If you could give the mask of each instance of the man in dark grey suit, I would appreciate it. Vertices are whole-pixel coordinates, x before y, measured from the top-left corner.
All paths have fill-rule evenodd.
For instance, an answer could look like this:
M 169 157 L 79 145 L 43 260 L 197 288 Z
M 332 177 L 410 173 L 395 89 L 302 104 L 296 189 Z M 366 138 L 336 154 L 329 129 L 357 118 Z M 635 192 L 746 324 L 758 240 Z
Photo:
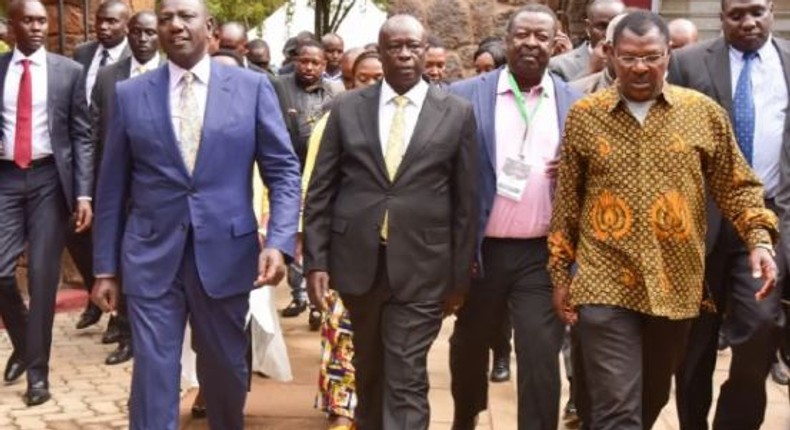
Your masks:
M 589 69 L 590 58 L 593 48 L 604 39 L 609 22 L 616 16 L 625 12 L 625 6 L 622 0 L 593 0 L 587 7 L 586 12 L 587 18 L 585 19 L 588 41 L 580 45 L 574 50 L 552 58 L 549 64 L 549 70 L 558 75 L 566 82 L 574 81 L 591 73 Z
M 772 35 L 773 17 L 773 2 L 769 0 L 724 0 L 722 4 L 722 37 L 674 52 L 669 77 L 670 82 L 697 90 L 715 99 L 730 115 L 739 147 L 763 183 L 766 203 L 782 219 L 781 230 L 785 247 L 790 246 L 787 235 L 790 223 L 786 211 L 790 203 L 790 189 L 784 176 L 790 173 L 790 117 L 787 113 L 790 82 L 790 42 Z M 732 360 L 727 381 L 722 385 L 713 425 L 715 429 L 757 430 L 763 421 L 766 404 L 765 381 L 776 350 L 782 319 L 780 300 L 782 291 L 775 291 L 763 300 L 756 300 L 754 293 L 761 287 L 761 280 L 753 278 L 749 268 L 748 251 L 729 222 L 724 221 L 716 206 L 709 202 L 706 247 L 706 282 L 716 306 L 716 313 L 703 312 L 693 325 L 686 358 L 677 376 L 679 421 L 683 430 L 708 429 L 707 417 L 712 397 L 712 377 L 716 360 L 717 333 L 721 327 L 732 348 Z M 783 258 L 777 258 L 781 270 Z M 755 107 L 759 107 L 759 114 L 755 115 Z M 780 248 L 779 254 L 789 250 Z
M 26 368 L 28 384 L 24 399 L 28 407 L 44 403 L 50 398 L 48 378 L 53 319 L 60 272 L 60 260 L 68 230 L 86 231 L 92 223 L 91 199 L 93 188 L 93 155 L 82 80 L 82 67 L 69 59 L 46 52 L 43 43 L 47 36 L 48 21 L 45 7 L 39 1 L 16 1 L 9 4 L 10 22 L 17 43 L 15 50 L 0 57 L 0 75 L 2 150 L 0 157 L 0 267 L 0 315 L 5 323 L 14 348 L 4 373 L 5 382 L 11 382 L 19 378 Z M 15 273 L 18 259 L 27 246 L 29 311 L 25 306 L 16 282 Z M 73 212 L 74 225 L 69 221 Z
M 129 57 L 130 53 L 127 41 L 128 23 L 130 13 L 128 5 L 122 0 L 109 0 L 100 4 L 95 16 L 95 25 L 97 36 L 97 41 L 87 42 L 77 46 L 73 55 L 73 59 L 83 65 L 84 71 L 83 79 L 87 101 L 90 106 L 92 92 L 100 69 Z M 70 234 L 67 239 L 67 248 L 82 278 L 89 293 L 94 282 L 93 271 L 91 233 L 87 231 L 82 234 Z M 98 322 L 101 317 L 101 311 L 90 302 L 78 321 L 76 328 L 81 329 L 88 327 Z
M 92 102 L 90 106 L 90 113 L 95 151 L 96 173 L 101 162 L 104 146 L 104 140 L 115 105 L 115 87 L 118 82 L 135 77 L 159 67 L 160 61 L 156 14 L 150 11 L 143 11 L 134 15 L 129 21 L 128 42 L 132 55 L 112 65 L 106 66 L 99 71 L 92 93 Z M 120 295 L 117 316 L 112 316 L 102 340 L 104 344 L 118 342 L 118 347 L 107 356 L 105 363 L 111 365 L 122 363 L 132 358 L 131 333 L 123 294 Z
M 333 106 L 321 143 L 305 204 L 305 264 L 311 301 L 320 308 L 329 287 L 338 291 L 349 312 L 354 330 L 354 362 L 359 402 L 355 413 L 359 430 L 427 429 L 429 424 L 428 385 L 426 366 L 427 353 L 440 330 L 443 316 L 458 308 L 469 286 L 477 222 L 477 152 L 474 114 L 468 102 L 433 87 L 422 81 L 426 36 L 423 26 L 412 16 L 397 15 L 386 21 L 378 36 L 384 74 L 384 82 L 340 97 Z

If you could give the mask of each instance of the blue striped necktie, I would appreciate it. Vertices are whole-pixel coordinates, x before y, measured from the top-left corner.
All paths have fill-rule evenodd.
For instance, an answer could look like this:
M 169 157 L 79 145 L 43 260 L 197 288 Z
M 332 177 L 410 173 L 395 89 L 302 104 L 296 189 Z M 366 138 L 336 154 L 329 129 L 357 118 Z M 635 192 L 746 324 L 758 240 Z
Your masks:
M 743 66 L 738 79 L 733 104 L 734 111 L 733 115 L 734 123 L 734 131 L 737 142 L 744 156 L 751 166 L 753 160 L 753 146 L 755 127 L 755 108 L 753 96 L 751 77 L 751 69 L 753 61 L 757 56 L 757 52 L 745 52 L 743 55 Z

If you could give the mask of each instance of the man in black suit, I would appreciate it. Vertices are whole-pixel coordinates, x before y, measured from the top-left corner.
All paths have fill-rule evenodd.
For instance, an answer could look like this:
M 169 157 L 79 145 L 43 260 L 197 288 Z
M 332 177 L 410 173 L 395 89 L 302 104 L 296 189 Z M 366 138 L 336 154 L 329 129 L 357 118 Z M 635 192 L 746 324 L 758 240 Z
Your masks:
M 782 291 L 775 291 L 763 300 L 757 300 L 754 293 L 761 288 L 761 280 L 753 278 L 749 268 L 748 251 L 729 222 L 724 221 L 716 206 L 709 202 L 706 247 L 706 282 L 716 306 L 716 313 L 704 312 L 694 323 L 685 360 L 677 377 L 679 421 L 683 430 L 708 429 L 707 419 L 712 397 L 712 377 L 716 360 L 717 333 L 721 327 L 732 348 L 732 360 L 727 381 L 722 385 L 713 425 L 714 429 L 758 429 L 763 421 L 766 404 L 765 382 L 777 347 L 782 319 L 780 299 Z M 673 53 L 669 77 L 672 83 L 698 90 L 715 99 L 730 115 L 739 147 L 763 183 L 766 206 L 776 211 L 783 220 L 780 230 L 787 247 L 788 220 L 782 216 L 790 203 L 790 190 L 780 177 L 789 173 L 790 160 L 785 160 L 790 142 L 790 117 L 787 112 L 790 83 L 790 43 L 773 35 L 773 2 L 769 0 L 723 0 L 721 15 L 723 36 Z M 755 107 L 759 107 L 759 114 L 755 115 Z
M 460 98 L 432 87 L 422 80 L 427 36 L 421 24 L 412 16 L 396 15 L 382 25 L 379 40 L 384 76 L 383 83 L 340 97 L 333 106 L 318 154 L 305 205 L 305 265 L 312 302 L 320 306 L 329 287 L 338 291 L 348 309 L 354 330 L 354 362 L 359 400 L 356 415 L 358 429 L 427 429 L 429 422 L 427 354 L 441 327 L 443 315 L 456 310 L 469 286 L 477 223 L 477 152 L 474 115 L 471 106 Z
M 127 41 L 128 22 L 130 14 L 129 8 L 123 0 L 109 0 L 101 3 L 96 13 L 95 24 L 97 36 L 97 41 L 87 42 L 77 46 L 73 55 L 74 60 L 83 65 L 84 71 L 83 77 L 87 102 L 90 106 L 92 92 L 100 69 L 129 57 L 130 53 Z M 89 293 L 94 282 L 92 258 L 92 243 L 90 231 L 80 234 L 69 234 L 66 246 L 80 274 Z M 82 329 L 97 323 L 101 317 L 101 311 L 90 302 L 76 324 L 76 329 Z M 108 332 L 113 330 L 108 327 Z
M 97 77 L 92 94 L 92 102 L 90 106 L 90 115 L 93 128 L 93 139 L 95 147 L 96 172 L 100 164 L 104 146 L 104 141 L 111 116 L 115 106 L 115 87 L 118 82 L 135 77 L 159 67 L 160 62 L 156 15 L 150 11 L 143 11 L 136 14 L 129 20 L 128 31 L 128 41 L 132 55 L 114 64 L 101 69 Z M 118 342 L 118 347 L 107 356 L 105 363 L 111 365 L 122 363 L 132 358 L 131 334 L 123 295 L 120 295 L 117 315 L 112 317 L 102 341 L 106 343 Z
M 258 67 L 262 71 L 267 74 L 271 78 L 275 76 L 271 69 L 270 62 L 270 49 L 268 44 L 262 39 L 253 39 L 246 44 L 246 61 L 250 64 Z
M 11 382 L 19 378 L 26 368 L 28 384 L 24 399 L 28 407 L 44 403 L 50 398 L 48 378 L 50 352 L 56 295 L 60 276 L 60 259 L 69 230 L 86 231 L 92 223 L 91 199 L 93 188 L 93 154 L 82 79 L 82 67 L 72 60 L 46 52 L 43 44 L 47 36 L 48 19 L 45 7 L 39 1 L 20 1 L 9 4 L 10 22 L 17 43 L 15 50 L 0 57 L 0 92 L 2 96 L 2 151 L 0 158 L 0 250 L 0 314 L 6 326 L 14 348 L 4 373 L 5 382 Z M 16 285 L 15 271 L 18 259 L 27 246 L 29 312 Z

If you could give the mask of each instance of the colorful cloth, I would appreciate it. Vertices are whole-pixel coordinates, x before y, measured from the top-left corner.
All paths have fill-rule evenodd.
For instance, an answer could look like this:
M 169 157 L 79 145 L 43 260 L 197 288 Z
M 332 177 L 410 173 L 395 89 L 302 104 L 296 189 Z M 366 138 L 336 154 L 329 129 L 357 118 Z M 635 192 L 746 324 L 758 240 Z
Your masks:
M 331 296 L 328 300 L 330 309 L 324 313 L 321 330 L 322 346 L 321 363 L 319 375 L 319 392 L 316 398 L 316 407 L 331 415 L 345 417 L 353 419 L 357 400 L 355 385 L 355 374 L 352 362 L 353 352 L 352 333 L 350 317 L 341 300 L 335 291 L 331 291 Z

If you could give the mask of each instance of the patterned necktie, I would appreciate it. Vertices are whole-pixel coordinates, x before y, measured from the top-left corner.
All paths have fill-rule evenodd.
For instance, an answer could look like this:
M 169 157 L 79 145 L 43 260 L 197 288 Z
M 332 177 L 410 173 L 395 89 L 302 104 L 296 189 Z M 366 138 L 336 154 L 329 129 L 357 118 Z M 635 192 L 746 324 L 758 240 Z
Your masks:
M 199 107 L 193 86 L 195 77 L 192 72 L 187 71 L 182 78 L 179 108 L 180 121 L 179 125 L 179 147 L 185 164 L 189 173 L 193 172 L 200 143 L 202 124 L 202 119 L 199 115 Z
M 385 162 L 390 181 L 394 179 L 404 154 L 405 122 L 405 109 L 409 99 L 404 96 L 400 95 L 393 98 L 393 101 L 396 107 L 388 137 L 385 154 Z M 388 237 L 388 212 L 385 212 L 380 233 L 381 238 L 386 241 Z
M 142 65 L 138 65 L 135 69 L 135 72 L 136 76 L 142 75 L 143 74 L 147 72 L 147 70 L 146 66 Z
M 32 80 L 30 68 L 30 60 L 25 59 L 20 61 L 23 68 L 23 72 L 20 81 L 17 105 L 14 150 L 14 161 L 17 166 L 22 169 L 26 169 L 29 165 L 32 159 Z
M 755 109 L 753 97 L 751 78 L 751 68 L 753 61 L 757 56 L 757 52 L 746 52 L 743 56 L 744 63 L 738 79 L 733 104 L 734 109 L 733 118 L 733 124 L 735 136 L 738 144 L 743 154 L 747 161 L 751 166 L 753 159 L 753 145 L 755 126 Z
M 108 50 L 104 49 L 102 49 L 101 53 L 101 57 L 99 65 L 100 68 L 106 66 L 108 63 L 110 59 L 110 54 Z

